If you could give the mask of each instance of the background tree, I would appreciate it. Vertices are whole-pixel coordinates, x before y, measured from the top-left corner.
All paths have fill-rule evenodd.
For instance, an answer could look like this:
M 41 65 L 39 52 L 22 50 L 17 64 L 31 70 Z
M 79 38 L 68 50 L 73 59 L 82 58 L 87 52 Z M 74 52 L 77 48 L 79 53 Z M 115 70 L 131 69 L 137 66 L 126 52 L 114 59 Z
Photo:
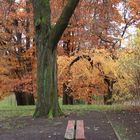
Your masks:
M 28 18 L 33 19 L 32 16 L 32 8 L 29 2 L 23 2 L 17 3 L 14 1 L 2 1 L 1 5 L 1 17 L 0 15 L 1 21 L 1 43 L 2 41 L 0 48 L 2 59 L 1 64 L 2 68 L 7 70 L 6 74 L 2 73 L 0 74 L 4 76 L 5 82 L 2 83 L 3 87 L 5 85 L 10 85 L 10 87 L 8 86 L 7 87 L 6 89 L 2 88 L 2 95 L 5 96 L 7 92 L 14 92 L 16 96 L 18 106 L 19 105 L 34 104 L 33 89 L 33 85 L 32 80 L 33 82 L 32 71 L 32 62 L 33 58 L 30 50 L 32 45 L 31 41 L 33 37 L 33 21 L 31 20 L 29 26 L 29 22 Z M 29 27 L 31 32 L 29 34 Z
M 95 49 L 94 52 L 87 53 L 82 50 L 83 51 L 80 51 L 78 56 L 73 56 L 69 57 L 65 56 L 62 56 L 58 58 L 58 64 L 59 72 L 58 70 L 59 86 L 59 95 L 62 96 L 62 90 L 63 92 L 64 100 L 66 99 L 66 96 L 64 96 L 64 93 L 71 96 L 76 100 L 80 99 L 90 104 L 94 102 L 95 102 L 96 98 L 97 97 L 101 98 L 103 104 L 103 98 L 106 97 L 105 104 L 111 104 L 113 100 L 112 101 L 113 97 L 112 96 L 114 91 L 113 88 L 114 83 L 117 82 L 116 69 L 117 63 L 112 58 L 111 53 L 109 50 L 103 49 Z M 67 88 L 63 89 L 63 83 L 66 83 Z M 68 103 L 64 101 L 66 105 Z
M 70 19 L 70 21 L 62 37 L 53 42 L 55 44 L 60 39 L 57 49 L 58 53 L 59 72 L 66 73 L 68 69 L 68 65 L 77 58 L 81 58 L 77 62 L 73 64 L 69 73 L 59 76 L 59 95 L 62 95 L 63 90 L 62 85 L 64 84 L 70 86 L 70 95 L 77 99 L 81 98 L 82 99 L 89 103 L 92 102 L 91 99 L 97 92 L 102 96 L 106 94 L 111 90 L 110 94 L 114 94 L 113 86 L 110 86 L 105 80 L 119 81 L 114 84 L 115 90 L 121 78 L 116 73 L 115 66 L 121 56 L 126 50 L 121 51 L 120 47 L 122 42 L 130 36 L 129 28 L 139 26 L 139 8 L 140 6 L 138 0 L 132 0 L 128 1 L 122 0 L 102 0 L 89 1 L 81 0 L 75 11 Z M 0 59 L 1 65 L 0 73 L 1 91 L 1 98 L 7 95 L 9 91 L 13 91 L 23 98 L 30 94 L 36 96 L 36 76 L 37 70 L 35 53 L 36 54 L 33 20 L 33 15 L 31 2 L 27 0 L 26 3 L 24 0 L 19 2 L 4 0 L 0 3 L 1 8 L 0 15 L 1 22 L 0 23 L 0 51 L 2 58 Z M 50 4 L 51 14 L 48 16 L 49 20 L 45 23 L 40 15 L 39 16 L 39 20 L 36 22 L 37 32 L 44 31 L 37 39 L 44 40 L 44 43 L 46 39 L 54 40 L 51 37 L 52 33 L 55 37 L 55 28 L 58 22 L 63 9 L 67 5 L 68 1 L 66 0 L 50 0 Z M 90 70 L 90 63 L 83 58 L 82 55 L 87 55 L 91 57 L 94 67 L 92 72 Z M 46 97 L 44 88 L 41 92 L 45 94 L 39 99 Z M 43 55 L 40 52 L 41 59 L 45 58 L 45 51 Z M 78 69 L 80 64 L 83 69 L 84 70 Z M 46 34 L 44 29 L 47 29 L 48 34 Z M 66 54 L 69 58 L 62 56 Z M 41 46 L 37 52 L 41 51 Z M 116 93 L 114 97 L 117 99 Z M 52 44 L 49 46 L 56 46 Z M 49 62 L 45 63 L 47 66 Z M 99 85 L 101 85 L 101 91 L 100 89 Z M 77 85 L 81 82 L 80 86 Z M 48 41 L 46 45 L 49 45 Z M 92 73 L 92 76 L 88 74 Z M 49 106 L 51 106 L 48 100 Z M 111 87 L 113 88 L 106 88 Z
M 119 78 L 118 80 L 119 80 L 117 84 L 116 83 L 115 88 L 116 94 L 115 95 L 117 99 L 128 100 L 133 100 L 131 99 L 138 100 L 139 100 L 140 90 L 139 88 L 140 84 L 140 80 L 139 82 L 140 76 L 140 44 L 139 40 L 140 36 L 139 30 L 138 30 L 136 35 L 131 39 L 130 38 L 128 45 L 127 43 L 127 47 L 120 50 L 118 54 L 119 54 L 118 66 L 116 70 L 117 70 L 117 74 Z

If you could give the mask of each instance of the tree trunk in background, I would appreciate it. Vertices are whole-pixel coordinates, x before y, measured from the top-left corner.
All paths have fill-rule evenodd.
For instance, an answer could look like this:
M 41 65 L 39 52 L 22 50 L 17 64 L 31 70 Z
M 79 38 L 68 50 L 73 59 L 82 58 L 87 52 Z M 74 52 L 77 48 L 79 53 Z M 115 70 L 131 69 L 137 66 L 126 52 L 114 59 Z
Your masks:
M 108 90 L 107 95 L 104 95 L 104 104 L 107 105 L 112 105 L 113 101 L 112 97 L 113 87 L 114 82 L 112 80 L 106 79 L 105 80 L 106 84 L 107 82 Z
M 35 105 L 35 102 L 33 94 L 29 93 L 17 92 L 15 92 L 16 99 L 17 103 L 17 105 Z
M 90 105 L 92 104 L 92 96 L 90 95 L 88 95 L 88 103 L 87 101 L 88 105 Z
M 67 26 L 72 15 L 79 1 L 80 0 L 69 0 L 64 8 L 60 17 L 53 28 L 52 29 L 51 22 L 51 17 L 50 0 L 34 0 L 33 2 L 34 16 L 35 36 L 35 37 L 37 52 L 37 100 L 36 109 L 34 115 L 34 117 L 53 117 L 61 115 L 62 113 L 58 103 L 57 90 L 57 61 L 56 57 L 57 47 L 56 49 L 57 44 L 61 38 L 62 35 Z
M 74 100 L 72 95 L 70 95 L 72 91 L 70 88 L 71 87 L 68 87 L 66 83 L 63 83 L 63 105 L 73 105 L 74 104 Z

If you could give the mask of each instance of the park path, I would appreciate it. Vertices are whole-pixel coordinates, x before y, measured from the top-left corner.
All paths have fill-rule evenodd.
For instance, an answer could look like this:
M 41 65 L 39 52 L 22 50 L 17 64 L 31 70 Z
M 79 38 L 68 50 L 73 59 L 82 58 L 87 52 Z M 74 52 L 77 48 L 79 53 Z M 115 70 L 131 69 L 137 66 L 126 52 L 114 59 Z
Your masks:
M 5 121 L 0 122 L 0 140 L 64 140 L 64 135 L 67 123 L 67 121 L 71 119 L 78 120 L 84 120 L 86 140 L 117 140 L 117 138 L 110 123 L 107 119 L 105 113 L 97 111 L 79 111 L 71 113 L 66 117 L 56 118 L 52 120 L 42 119 L 44 118 L 38 119 L 34 119 L 31 117 L 20 117 L 9 119 L 5 122 Z M 6 122 L 6 127 L 5 125 Z

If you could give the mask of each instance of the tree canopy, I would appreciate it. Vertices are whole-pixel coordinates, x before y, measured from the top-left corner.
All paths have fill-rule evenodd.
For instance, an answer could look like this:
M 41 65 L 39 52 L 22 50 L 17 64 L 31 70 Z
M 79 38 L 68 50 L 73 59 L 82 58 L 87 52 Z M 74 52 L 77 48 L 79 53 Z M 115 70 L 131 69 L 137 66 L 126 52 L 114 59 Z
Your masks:
M 66 90 L 69 89 L 70 95 L 75 99 L 80 99 L 92 104 L 95 100 L 95 96 L 99 96 L 103 97 L 106 103 L 110 103 L 114 100 L 121 100 L 139 96 L 139 46 L 139 31 L 137 31 L 137 35 L 130 34 L 140 27 L 140 5 L 139 0 L 87 0 L 32 0 L 22 0 L 18 1 L 12 0 L 1 0 L 0 5 L 0 57 L 0 99 L 8 95 L 12 92 L 19 93 L 32 94 L 37 100 L 37 105 L 35 113 L 36 117 L 44 116 L 51 117 L 63 114 L 62 113 L 58 104 L 58 95 L 62 97 L 64 91 L 63 86 L 66 85 Z M 135 39 L 130 39 L 132 35 Z

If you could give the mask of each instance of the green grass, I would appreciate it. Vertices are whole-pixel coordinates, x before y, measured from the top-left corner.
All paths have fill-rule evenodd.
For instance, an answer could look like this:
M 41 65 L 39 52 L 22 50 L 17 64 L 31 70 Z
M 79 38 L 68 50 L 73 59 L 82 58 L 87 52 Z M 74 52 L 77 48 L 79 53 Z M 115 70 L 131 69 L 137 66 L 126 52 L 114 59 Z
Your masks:
M 30 116 L 34 113 L 35 107 L 36 106 L 17 106 L 16 103 L 15 97 L 16 96 L 12 95 L 8 97 L 7 96 L 4 100 L 0 100 L 0 120 L 4 119 L 8 117 L 23 116 Z M 65 113 L 72 112 L 76 111 L 84 113 L 85 110 L 90 110 L 101 111 L 118 110 L 126 109 L 128 108 L 132 108 L 132 106 L 121 105 L 121 104 L 119 105 L 117 104 L 109 106 L 110 105 L 82 105 L 84 104 L 80 105 L 62 105 L 62 100 L 60 97 L 59 102 L 60 104 L 63 112 Z
M 4 98 L 5 99 L 0 100 L 0 106 L 16 106 L 17 105 L 16 102 L 15 96 L 16 95 L 12 94 L 11 95 Z
M 32 116 L 33 113 L 35 109 L 35 106 L 0 106 L 0 120 L 3 120 L 7 118 L 15 117 L 19 116 L 17 117 L 28 116 Z
M 102 111 L 121 110 L 126 109 L 130 108 L 129 109 L 133 107 L 133 106 L 124 105 L 118 104 L 114 104 L 116 105 L 61 105 L 61 109 L 64 111 L 69 110 L 69 111 L 73 110 L 71 111 L 82 110 L 91 110 Z M 21 111 L 26 110 L 24 111 L 30 110 L 34 110 L 35 108 L 35 106 L 12 106 L 4 105 L 0 105 L 0 111 L 7 111 L 11 110 L 16 111 Z
M 118 110 L 127 109 L 133 106 L 121 105 L 122 104 L 109 105 L 96 105 L 92 104 L 94 105 L 63 105 L 61 106 L 62 110 L 67 111 L 65 110 L 70 110 L 74 111 L 79 110 L 90 110 L 101 111 Z
M 35 106 L 9 106 L 6 104 L 0 104 L 0 120 L 2 120 L 6 118 L 9 118 L 17 116 L 19 117 L 24 116 L 32 116 L 34 112 L 35 108 Z M 109 106 L 105 105 L 61 105 L 62 111 L 65 113 L 78 111 L 77 110 L 80 112 L 83 112 L 87 110 L 104 111 L 119 110 L 126 109 L 130 108 L 130 106 L 118 105 L 113 105 Z

